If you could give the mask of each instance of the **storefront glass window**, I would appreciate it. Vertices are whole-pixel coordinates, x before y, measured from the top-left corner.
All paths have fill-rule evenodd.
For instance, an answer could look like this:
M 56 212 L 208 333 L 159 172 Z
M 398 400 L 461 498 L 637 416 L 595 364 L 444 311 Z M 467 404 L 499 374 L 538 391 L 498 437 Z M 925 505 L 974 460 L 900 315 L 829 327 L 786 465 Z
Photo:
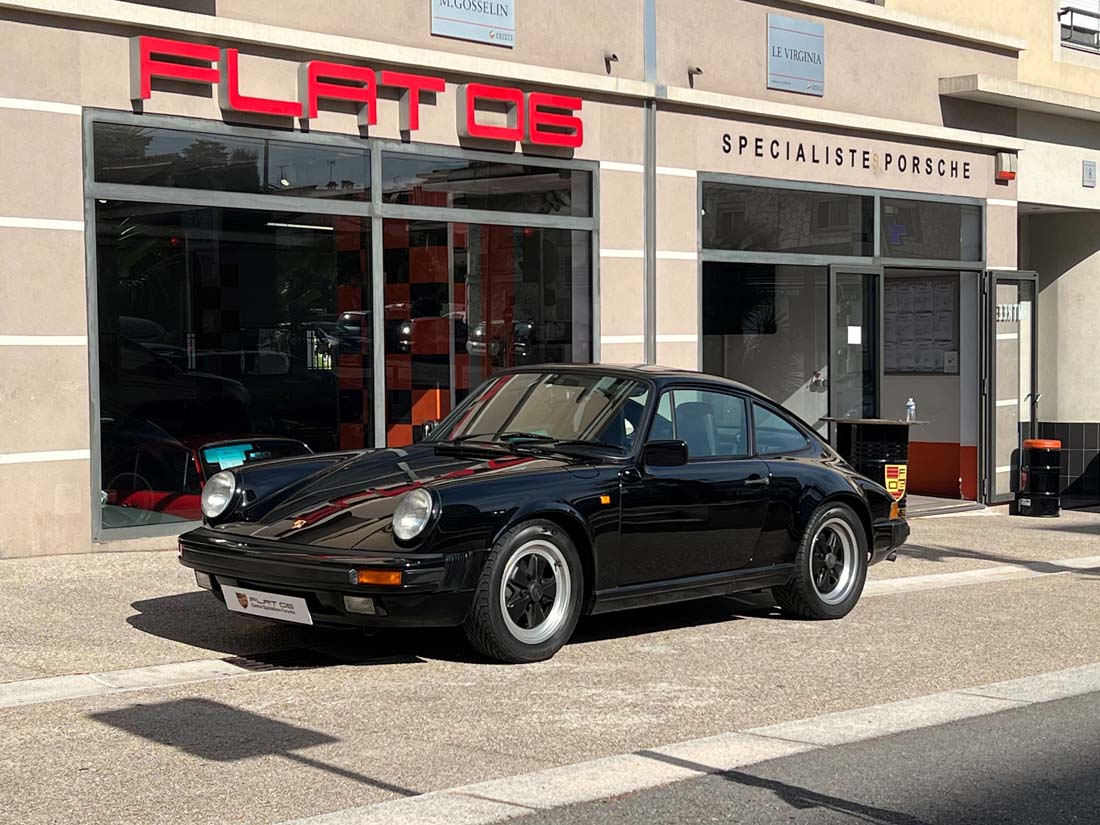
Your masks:
M 828 414 L 828 297 L 828 273 L 825 267 L 817 267 L 705 261 L 702 268 L 703 371 L 732 378 L 753 387 L 778 402 L 824 433 L 827 426 L 820 421 Z
M 96 209 L 96 231 L 102 524 L 108 528 L 198 519 L 201 485 L 207 472 L 253 460 L 371 445 L 370 228 L 367 218 L 100 200 Z
M 881 198 L 881 221 L 882 253 L 884 257 L 927 260 L 958 261 L 980 261 L 982 257 L 982 211 L 977 205 L 890 198 Z
M 387 444 L 403 446 L 422 436 L 424 422 L 441 418 L 496 369 L 551 362 L 574 363 L 592 360 L 590 235 L 586 232 L 529 227 L 387 219 L 383 223 L 385 286 L 385 323 Z
M 383 199 L 386 203 L 518 212 L 533 214 L 585 217 L 591 216 L 591 174 L 585 171 L 526 165 L 513 162 L 403 154 L 384 152 L 382 157 Z
M 370 156 L 366 149 L 333 147 L 255 137 L 237 136 L 97 122 L 94 126 L 95 156 L 95 178 L 98 182 L 289 196 L 366 201 L 370 199 Z
M 711 182 L 704 182 L 702 186 L 703 211 L 702 222 L 702 241 L 705 249 L 847 256 L 873 256 L 874 201 L 872 197 L 839 193 L 802 191 Z

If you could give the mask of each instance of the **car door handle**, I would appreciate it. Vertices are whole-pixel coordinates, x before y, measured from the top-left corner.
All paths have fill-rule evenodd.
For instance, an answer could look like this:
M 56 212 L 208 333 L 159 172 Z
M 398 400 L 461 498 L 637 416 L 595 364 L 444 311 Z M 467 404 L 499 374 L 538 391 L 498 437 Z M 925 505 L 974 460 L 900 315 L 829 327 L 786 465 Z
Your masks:
M 765 477 L 752 476 L 744 481 L 744 486 L 768 486 L 770 483 L 770 478 L 765 476 Z

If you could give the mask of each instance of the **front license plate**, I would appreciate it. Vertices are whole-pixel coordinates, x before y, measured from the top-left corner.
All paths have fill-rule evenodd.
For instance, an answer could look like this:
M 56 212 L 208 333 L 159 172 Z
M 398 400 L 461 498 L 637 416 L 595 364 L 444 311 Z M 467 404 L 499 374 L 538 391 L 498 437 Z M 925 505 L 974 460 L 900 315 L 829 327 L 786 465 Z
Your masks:
M 314 624 L 304 598 L 263 592 L 237 587 L 223 586 L 223 594 L 227 607 L 232 611 L 279 620 L 310 625 Z

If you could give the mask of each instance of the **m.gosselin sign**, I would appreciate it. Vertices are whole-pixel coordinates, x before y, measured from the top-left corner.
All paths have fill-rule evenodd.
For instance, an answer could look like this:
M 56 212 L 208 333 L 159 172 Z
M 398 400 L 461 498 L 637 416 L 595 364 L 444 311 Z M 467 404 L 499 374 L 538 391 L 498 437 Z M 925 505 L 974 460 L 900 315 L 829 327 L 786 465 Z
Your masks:
M 755 135 L 723 133 L 722 138 L 722 152 L 761 160 L 869 171 L 879 171 L 924 177 L 971 180 L 972 169 L 970 160 L 954 158 L 929 151 L 920 152 L 864 148 L 831 142 L 826 137 L 819 140 L 806 140 Z

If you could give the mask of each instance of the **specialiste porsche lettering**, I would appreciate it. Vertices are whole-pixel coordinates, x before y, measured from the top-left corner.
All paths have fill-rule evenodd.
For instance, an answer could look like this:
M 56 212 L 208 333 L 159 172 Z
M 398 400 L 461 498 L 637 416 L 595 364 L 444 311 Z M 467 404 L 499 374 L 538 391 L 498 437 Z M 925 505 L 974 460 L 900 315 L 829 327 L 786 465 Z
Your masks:
M 810 142 L 724 133 L 722 137 L 722 150 L 724 154 L 748 155 L 760 159 L 859 169 L 868 171 L 880 168 L 884 171 L 921 176 L 971 180 L 972 169 L 970 161 L 951 160 L 938 156 L 908 152 L 884 152 L 880 155 L 870 150 L 847 146 L 838 146 L 827 143 Z
M 309 61 L 299 65 L 297 98 L 274 98 L 245 95 L 241 91 L 238 49 L 141 35 L 130 39 L 131 67 L 131 100 L 142 101 L 151 98 L 154 79 L 217 87 L 220 106 L 224 111 L 309 120 L 317 117 L 323 101 L 337 101 L 354 104 L 361 129 L 376 124 L 379 88 L 396 91 L 400 112 L 400 130 L 413 133 L 421 128 L 421 105 L 429 103 L 428 97 L 445 91 L 446 83 L 444 77 L 366 67 L 329 61 Z M 520 88 L 480 83 L 458 85 L 457 125 L 460 136 L 491 141 L 519 142 L 533 145 L 576 148 L 583 144 L 582 98 L 541 92 L 526 93 Z M 505 124 L 494 123 L 487 112 L 504 110 Z

